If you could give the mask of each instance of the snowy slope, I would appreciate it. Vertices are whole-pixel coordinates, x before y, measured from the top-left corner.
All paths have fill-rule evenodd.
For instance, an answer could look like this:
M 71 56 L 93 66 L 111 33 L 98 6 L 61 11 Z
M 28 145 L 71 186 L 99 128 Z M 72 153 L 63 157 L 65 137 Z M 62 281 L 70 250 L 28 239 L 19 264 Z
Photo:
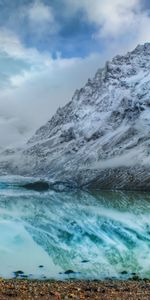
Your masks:
M 23 148 L 16 150 L 8 150 L 1 154 L 0 161 L 0 167 L 1 173 L 5 173 L 32 176 L 36 176 L 54 181 L 59 181 L 68 182 L 76 186 L 87 186 L 93 188 L 145 189 L 150 190 L 150 115 L 150 44 L 139 46 L 133 51 L 124 56 L 116 56 L 111 62 L 107 62 L 104 68 L 98 70 L 95 76 L 92 80 L 88 80 L 87 84 L 80 90 L 76 91 L 71 101 L 64 107 L 58 109 L 56 113 L 48 123 L 41 127 Z

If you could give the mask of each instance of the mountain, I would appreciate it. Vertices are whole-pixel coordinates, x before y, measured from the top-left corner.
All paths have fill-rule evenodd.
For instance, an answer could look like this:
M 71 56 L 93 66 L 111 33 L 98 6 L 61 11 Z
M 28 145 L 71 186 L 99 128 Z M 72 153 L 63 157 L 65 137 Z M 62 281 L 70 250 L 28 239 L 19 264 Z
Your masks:
M 53 182 L 62 182 L 67 185 L 95 189 L 117 189 L 140 190 L 150 190 L 150 79 L 150 43 L 137 46 L 135 50 L 126 54 L 125 56 L 117 56 L 111 61 L 106 63 L 104 69 L 99 69 L 93 79 L 89 79 L 86 85 L 81 89 L 76 91 L 72 99 L 66 106 L 59 108 L 54 116 L 45 125 L 38 129 L 34 136 L 31 138 L 25 146 L 19 149 L 7 150 L 0 155 L 0 168 L 1 174 L 13 174 L 45 178 Z

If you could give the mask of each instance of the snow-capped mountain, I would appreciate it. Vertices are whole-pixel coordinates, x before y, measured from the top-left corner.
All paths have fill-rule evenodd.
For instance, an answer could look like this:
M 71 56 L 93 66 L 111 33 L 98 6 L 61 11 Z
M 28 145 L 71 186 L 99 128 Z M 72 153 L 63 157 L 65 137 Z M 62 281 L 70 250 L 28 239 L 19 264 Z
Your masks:
M 150 190 L 150 79 L 150 44 L 139 46 L 133 51 L 128 53 L 124 56 L 116 56 L 111 62 L 107 62 L 104 68 L 98 70 L 95 76 L 92 80 L 88 80 L 87 84 L 80 90 L 76 91 L 71 101 L 65 106 L 58 109 L 56 113 L 49 122 L 39 129 L 23 148 L 16 150 L 8 150 L 2 153 L 0 165 L 1 173 L 17 174 L 45 178 L 51 181 L 67 182 L 72 185 L 82 187 L 113 189 L 113 188 L 124 189 L 141 189 Z

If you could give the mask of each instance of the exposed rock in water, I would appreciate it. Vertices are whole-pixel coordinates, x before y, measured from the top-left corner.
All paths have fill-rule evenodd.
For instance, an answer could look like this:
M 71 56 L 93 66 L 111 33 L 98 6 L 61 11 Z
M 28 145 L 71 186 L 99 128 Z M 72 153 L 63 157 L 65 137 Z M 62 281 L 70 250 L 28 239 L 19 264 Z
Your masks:
M 43 191 L 47 191 L 49 188 L 49 184 L 46 182 L 40 181 L 36 181 L 38 182 L 29 183 L 25 183 L 27 184 L 22 185 L 22 187 L 28 189 L 28 190 Z
M 64 108 L 59 108 L 50 121 L 40 128 L 24 147 L 17 150 L 2 152 L 0 158 L 0 173 L 39 177 L 51 182 L 67 182 L 67 187 L 77 187 L 99 189 L 111 189 L 150 190 L 150 43 L 144 45 L 139 46 L 133 51 L 123 56 L 116 56 L 111 62 L 107 62 L 104 68 L 98 70 L 94 78 L 88 81 L 86 85 L 80 90 L 76 91 L 71 101 Z
M 15 277 L 18 277 L 24 275 L 24 272 L 20 270 L 19 271 L 15 271 L 14 273 Z
M 75 272 L 71 270 L 68 270 L 63 273 L 69 275 L 70 274 L 74 274 Z
M 65 192 L 73 190 L 77 189 L 76 188 L 76 187 L 73 183 L 69 182 L 57 181 L 53 183 L 49 182 L 49 183 L 45 181 L 35 181 L 37 182 L 26 183 L 19 186 L 29 190 L 33 190 L 41 192 L 43 191 L 52 190 L 56 192 Z

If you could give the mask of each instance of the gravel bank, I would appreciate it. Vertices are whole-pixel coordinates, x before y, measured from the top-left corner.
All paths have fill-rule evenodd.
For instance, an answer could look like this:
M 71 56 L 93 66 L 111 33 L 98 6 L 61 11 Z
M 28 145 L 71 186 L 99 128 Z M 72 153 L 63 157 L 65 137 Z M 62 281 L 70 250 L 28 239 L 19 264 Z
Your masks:
M 88 299 L 95 300 L 93 299 L 103 300 L 107 299 L 108 300 L 146 300 L 150 300 L 150 281 L 146 280 L 137 281 L 132 280 L 126 281 L 103 281 L 105 282 L 97 281 L 69 281 L 65 282 L 49 281 L 37 281 L 21 280 L 17 279 L 13 280 L 6 280 L 0 279 L 0 300 L 14 299 L 15 300 L 27 300 L 31 299 L 44 300 L 50 300 L 73 299 Z

